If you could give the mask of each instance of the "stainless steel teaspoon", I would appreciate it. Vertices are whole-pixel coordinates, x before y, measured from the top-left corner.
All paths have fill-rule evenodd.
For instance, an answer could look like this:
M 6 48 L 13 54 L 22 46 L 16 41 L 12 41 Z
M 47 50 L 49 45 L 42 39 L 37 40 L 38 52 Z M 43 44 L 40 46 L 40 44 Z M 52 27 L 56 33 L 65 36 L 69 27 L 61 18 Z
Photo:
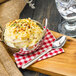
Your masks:
M 44 52 L 39 55 L 27 63 L 22 65 L 22 69 L 25 69 L 26 68 L 35 62 L 41 57 L 47 53 L 51 50 L 55 48 L 60 48 L 65 44 L 66 40 L 66 36 L 62 36 L 57 39 L 52 43 L 52 47 L 50 47 Z

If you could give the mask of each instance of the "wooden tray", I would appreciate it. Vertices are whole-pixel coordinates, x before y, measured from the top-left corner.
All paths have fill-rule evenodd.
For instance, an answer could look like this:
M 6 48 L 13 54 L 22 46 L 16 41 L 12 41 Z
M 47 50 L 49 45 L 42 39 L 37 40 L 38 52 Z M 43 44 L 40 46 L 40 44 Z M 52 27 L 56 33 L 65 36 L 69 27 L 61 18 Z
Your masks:
M 69 76 L 76 76 L 76 39 L 72 38 L 68 36 L 67 37 L 67 41 L 64 47 L 63 46 L 65 53 L 63 53 L 59 55 L 53 57 L 40 61 L 36 63 L 35 63 L 29 67 L 26 69 L 28 69 L 39 72 L 49 75 L 58 76 L 68 75 Z M 56 38 L 60 36 L 62 35 L 56 32 L 52 31 L 51 31 Z M 14 57 L 10 54 L 13 60 L 14 60 Z

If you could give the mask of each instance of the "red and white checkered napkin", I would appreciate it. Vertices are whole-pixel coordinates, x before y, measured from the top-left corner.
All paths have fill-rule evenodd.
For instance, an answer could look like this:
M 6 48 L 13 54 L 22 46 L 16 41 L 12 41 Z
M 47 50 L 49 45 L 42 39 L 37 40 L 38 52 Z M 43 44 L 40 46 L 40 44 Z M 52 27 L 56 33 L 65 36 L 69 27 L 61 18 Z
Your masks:
M 17 65 L 20 69 L 24 63 L 25 64 L 36 57 L 37 56 L 48 49 L 48 47 L 52 47 L 52 42 L 55 41 L 55 37 L 51 34 L 50 30 L 47 29 L 47 32 L 43 41 L 43 45 L 37 50 L 33 51 L 28 52 L 30 51 L 25 51 L 24 49 L 20 49 L 20 51 L 14 54 L 15 60 L 17 64 Z M 51 57 L 64 52 L 65 51 L 61 48 L 59 49 L 53 49 L 49 52 L 40 58 L 38 61 Z

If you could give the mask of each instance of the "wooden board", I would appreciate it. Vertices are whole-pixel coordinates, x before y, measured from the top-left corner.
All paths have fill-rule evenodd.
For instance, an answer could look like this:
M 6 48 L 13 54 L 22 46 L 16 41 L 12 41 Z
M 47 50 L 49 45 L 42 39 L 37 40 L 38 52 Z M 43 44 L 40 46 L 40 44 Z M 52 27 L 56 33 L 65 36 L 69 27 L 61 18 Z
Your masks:
M 68 36 L 67 37 L 67 41 L 64 47 L 63 47 L 65 51 L 66 52 L 59 55 L 53 57 L 40 61 L 36 63 L 35 63 L 29 67 L 26 69 L 28 69 L 39 72 L 49 75 L 57 76 L 61 76 L 65 75 L 70 76 L 76 76 L 76 39 L 72 38 Z M 56 38 L 60 36 L 62 35 L 56 32 L 52 31 L 51 31 Z M 13 59 L 14 60 L 13 56 L 10 54 Z

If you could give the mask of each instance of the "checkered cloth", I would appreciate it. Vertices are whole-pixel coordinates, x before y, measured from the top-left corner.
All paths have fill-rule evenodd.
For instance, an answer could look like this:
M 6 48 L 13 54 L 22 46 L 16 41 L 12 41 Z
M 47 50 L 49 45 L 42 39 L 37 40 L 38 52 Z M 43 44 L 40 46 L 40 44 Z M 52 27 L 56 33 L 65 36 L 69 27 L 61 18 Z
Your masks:
M 43 45 L 37 50 L 32 51 L 32 49 L 29 53 L 29 51 L 25 51 L 25 49 L 20 49 L 20 51 L 14 54 L 13 54 L 17 65 L 20 69 L 24 63 L 25 64 L 31 60 L 33 59 L 40 54 L 45 51 L 47 51 L 48 47 L 52 47 L 52 42 L 56 41 L 55 40 L 55 38 L 50 31 L 50 30 L 47 29 L 47 31 L 45 37 L 43 41 Z M 38 61 L 51 57 L 64 52 L 65 51 L 61 48 L 57 49 L 53 49 L 49 51 L 51 52 L 49 52 L 43 56 L 38 60 L 36 61 Z

